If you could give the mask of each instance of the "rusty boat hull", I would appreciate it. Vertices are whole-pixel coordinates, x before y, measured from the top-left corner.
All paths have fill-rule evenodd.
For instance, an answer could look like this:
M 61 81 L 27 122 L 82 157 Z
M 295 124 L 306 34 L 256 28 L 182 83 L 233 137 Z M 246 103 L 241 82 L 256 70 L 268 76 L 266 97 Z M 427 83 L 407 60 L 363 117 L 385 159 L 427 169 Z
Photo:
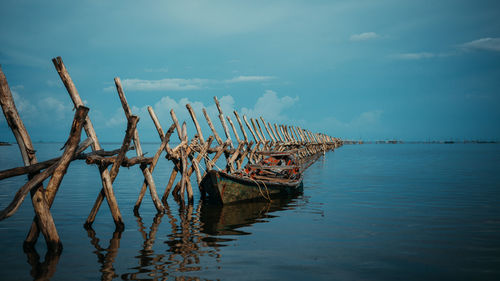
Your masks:
M 303 181 L 301 175 L 298 179 L 290 180 L 281 179 L 277 180 L 258 180 L 231 174 L 221 171 L 212 170 L 207 173 L 202 182 L 203 188 L 209 200 L 221 204 L 226 204 L 243 201 L 258 200 L 266 200 L 281 196 L 287 196 L 303 192 Z

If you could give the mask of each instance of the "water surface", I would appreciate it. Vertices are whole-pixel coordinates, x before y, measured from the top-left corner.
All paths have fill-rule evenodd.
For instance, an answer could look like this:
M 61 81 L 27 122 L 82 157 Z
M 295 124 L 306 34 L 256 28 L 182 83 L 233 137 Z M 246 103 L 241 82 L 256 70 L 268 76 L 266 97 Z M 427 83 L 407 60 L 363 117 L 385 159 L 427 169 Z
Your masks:
M 204 204 L 195 191 L 195 205 L 182 207 L 170 198 L 166 213 L 158 216 L 148 194 L 137 218 L 132 210 L 143 180 L 139 167 L 123 168 L 113 186 L 127 228 L 122 233 L 114 232 L 114 225 L 107 206 L 103 204 L 92 230 L 84 230 L 83 224 L 101 187 L 97 168 L 78 161 L 72 162 L 51 210 L 65 249 L 61 256 L 46 256 L 43 238 L 37 245 L 37 253 L 23 253 L 22 244 L 33 216 L 32 204 L 28 198 L 17 213 L 0 223 L 0 268 L 2 280 L 30 280 L 36 277 L 49 277 L 53 280 L 160 280 L 165 279 L 206 280 L 500 280 L 500 144 L 401 144 L 393 145 L 349 145 L 328 153 L 306 171 L 303 195 L 271 201 L 220 207 Z M 23 176 L 0 181 L 0 208 L 6 207 L 16 190 L 26 181 Z M 22 165 L 17 147 L 0 147 L 0 170 Z M 165 160 L 161 160 L 153 175 L 162 194 L 173 166 Z M 41 161 L 59 155 L 60 144 L 34 144 Z M 159 144 L 144 145 L 144 150 L 153 154 Z M 116 144 L 105 147 L 109 149 L 120 146 Z

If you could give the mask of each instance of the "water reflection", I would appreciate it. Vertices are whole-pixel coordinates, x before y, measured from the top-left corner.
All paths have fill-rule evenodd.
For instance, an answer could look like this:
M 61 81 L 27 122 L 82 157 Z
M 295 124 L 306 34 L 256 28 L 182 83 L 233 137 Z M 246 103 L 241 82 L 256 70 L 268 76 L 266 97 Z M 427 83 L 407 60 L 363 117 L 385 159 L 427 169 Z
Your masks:
M 138 229 L 142 236 L 144 241 L 143 246 L 136 257 L 139 261 L 139 266 L 131 268 L 135 272 L 122 274 L 121 278 L 125 280 L 143 280 L 153 277 L 160 280 L 165 279 L 169 276 L 174 275 L 176 280 L 197 280 L 198 278 L 190 276 L 176 276 L 175 272 L 179 272 L 183 273 L 200 271 L 204 263 L 200 260 L 204 257 L 208 257 L 218 262 L 220 258 L 217 247 L 208 243 L 203 241 L 204 236 L 200 231 L 202 225 L 199 218 L 201 204 L 196 208 L 191 204 L 186 206 L 182 205 L 178 206 L 178 214 L 174 215 L 169 206 L 165 205 L 165 214 L 158 214 L 157 213 L 147 233 L 141 216 L 137 216 Z M 154 246 L 158 229 L 165 215 L 170 226 L 170 232 L 163 241 L 163 244 Z M 167 250 L 157 250 L 163 245 L 167 245 Z
M 60 253 L 54 253 L 51 251 L 47 251 L 44 261 L 40 263 L 40 257 L 37 251 L 33 248 L 25 251 L 27 258 L 28 263 L 31 265 L 31 269 L 30 273 L 34 280 L 49 280 L 54 275 L 56 271 L 56 267 L 59 261 Z
M 102 273 L 101 280 L 111 280 L 118 276 L 115 271 L 113 264 L 118 253 L 118 250 L 120 246 L 120 241 L 122 232 L 116 231 L 114 232 L 107 248 L 100 247 L 99 241 L 94 230 L 90 227 L 86 228 L 88 236 L 91 240 L 91 244 L 95 247 L 96 251 L 93 252 L 98 256 L 98 261 L 101 265 L 100 273 Z
M 200 218 L 201 222 L 203 223 L 202 232 L 211 235 L 221 236 L 222 235 L 247 235 L 252 233 L 240 230 L 240 228 L 253 225 L 254 223 L 261 222 L 268 222 L 269 219 L 276 217 L 270 213 L 286 209 L 290 209 L 289 206 L 293 199 L 293 197 L 288 198 L 277 198 L 270 202 L 265 201 L 259 202 L 251 202 L 228 205 L 218 205 L 202 204 Z
M 221 252 L 221 247 L 228 246 L 228 242 L 235 240 L 237 235 L 248 235 L 252 233 L 239 229 L 260 222 L 265 222 L 274 217 L 271 213 L 281 210 L 290 209 L 295 206 L 294 197 L 277 199 L 270 202 L 253 202 L 221 206 L 209 204 L 201 201 L 196 205 L 176 205 L 175 212 L 169 206 L 165 204 L 165 213 L 156 214 L 148 230 L 141 216 L 136 215 L 137 228 L 142 237 L 142 247 L 135 257 L 138 261 L 138 266 L 127 268 L 133 272 L 123 273 L 117 273 L 113 264 L 116 258 L 120 244 L 121 232 L 114 232 L 107 249 L 101 247 L 95 232 L 90 227 L 87 231 L 91 243 L 96 249 L 95 253 L 101 266 L 101 280 L 109 280 L 119 277 L 124 280 L 164 280 L 170 277 L 179 280 L 199 280 L 195 275 L 205 269 L 215 268 L 220 270 Z M 167 224 L 168 234 L 164 236 L 158 234 L 162 222 Z M 166 225 L 162 227 L 163 232 Z M 161 242 L 155 243 L 158 239 Z
M 227 242 L 233 241 L 235 235 L 247 235 L 251 233 L 238 229 L 259 222 L 265 222 L 274 216 L 269 213 L 285 209 L 294 198 L 274 199 L 272 202 L 255 202 L 224 206 L 212 205 L 200 201 L 196 206 L 190 205 L 176 207 L 177 213 L 172 212 L 171 208 L 166 204 L 165 214 L 157 214 L 147 234 L 141 217 L 137 217 L 138 227 L 144 239 L 143 249 L 138 252 L 139 266 L 134 268 L 135 272 L 121 275 L 122 279 L 129 280 L 137 280 L 142 278 L 151 277 L 162 279 L 168 276 L 175 277 L 176 280 L 198 280 L 199 278 L 192 276 L 210 266 L 218 267 L 221 260 L 220 248 L 228 245 Z M 163 245 L 167 246 L 166 250 L 158 250 L 162 245 L 156 245 L 156 253 L 153 247 L 157 231 L 164 215 L 168 218 L 168 222 L 170 226 L 170 232 L 163 241 Z M 220 237 L 228 235 L 232 237 Z

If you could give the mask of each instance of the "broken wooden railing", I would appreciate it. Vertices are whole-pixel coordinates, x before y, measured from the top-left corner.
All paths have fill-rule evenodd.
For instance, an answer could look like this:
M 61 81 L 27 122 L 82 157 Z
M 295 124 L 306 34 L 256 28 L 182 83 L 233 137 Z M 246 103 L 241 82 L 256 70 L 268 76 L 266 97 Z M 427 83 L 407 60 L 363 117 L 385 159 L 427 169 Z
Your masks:
M 88 165 L 96 165 L 100 174 L 102 187 L 84 224 L 87 229 L 91 227 L 102 204 L 106 199 L 117 231 L 123 231 L 124 224 L 115 195 L 113 184 L 122 166 L 127 167 L 138 165 L 144 177 L 141 189 L 134 207 L 134 213 L 137 215 L 147 189 L 158 213 L 164 212 L 164 205 L 170 193 L 180 203 L 184 206 L 186 194 L 189 205 L 193 203 L 194 193 L 191 177 L 194 172 L 201 197 L 204 195 L 201 182 L 209 170 L 213 169 L 223 169 L 230 173 L 241 171 L 248 164 L 255 164 L 272 153 L 281 152 L 293 155 L 297 162 L 306 168 L 319 156 L 342 145 L 342 140 L 324 134 L 314 133 L 299 127 L 267 122 L 263 117 L 251 118 L 233 111 L 235 123 L 229 115 L 225 116 L 217 97 L 214 98 L 224 139 L 219 134 L 206 109 L 201 109 L 210 133 L 206 139 L 198 118 L 191 104 L 186 104 L 186 108 L 193 122 L 196 132 L 189 140 L 186 122 L 180 123 L 174 110 L 170 110 L 172 124 L 165 133 L 152 107 L 148 107 L 148 111 L 158 133 L 160 144 L 153 157 L 144 157 L 137 128 L 139 117 L 133 114 L 128 104 L 119 77 L 114 80 L 117 91 L 127 122 L 127 126 L 121 147 L 112 151 L 102 150 L 91 120 L 76 87 L 61 58 L 57 57 L 52 60 L 76 110 L 68 140 L 65 144 L 62 156 L 41 162 L 37 161 L 33 144 L 16 108 L 5 76 L 0 67 L 0 102 L 5 116 L 18 144 L 25 166 L 0 171 L 0 179 L 28 174 L 28 182 L 20 188 L 9 205 L 0 212 L 0 221 L 10 216 L 19 208 L 29 191 L 36 214 L 25 242 L 25 248 L 33 248 L 41 231 L 50 251 L 60 252 L 62 247 L 50 209 L 67 168 L 73 160 L 84 159 Z M 160 198 L 152 174 L 162 154 L 174 165 L 160 201 Z M 178 145 L 171 147 L 170 140 L 174 130 L 179 141 Z M 128 159 L 126 153 L 135 148 L 136 156 Z M 225 164 L 220 168 L 217 163 L 223 154 L 225 158 Z M 88 138 L 80 143 L 82 128 Z M 47 187 L 43 187 L 42 182 L 50 177 Z M 90 145 L 92 152 L 83 153 Z

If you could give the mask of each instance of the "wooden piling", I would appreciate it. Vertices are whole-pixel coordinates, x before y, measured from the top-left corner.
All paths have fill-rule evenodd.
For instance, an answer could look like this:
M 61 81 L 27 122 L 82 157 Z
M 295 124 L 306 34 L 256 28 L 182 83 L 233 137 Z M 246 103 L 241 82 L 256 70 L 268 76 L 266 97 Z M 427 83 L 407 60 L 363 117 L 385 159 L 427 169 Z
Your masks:
M 233 112 L 236 118 L 244 137 L 244 141 L 246 142 L 250 141 L 248 139 L 248 137 L 242 123 L 238 113 L 235 109 Z
M 159 198 L 157 194 L 156 186 L 150 171 L 145 165 L 140 165 L 141 170 L 146 181 L 149 187 L 151 197 L 157 211 L 158 212 L 163 212 L 163 207 Z M 132 113 L 129 106 L 124 93 L 121 83 L 120 78 L 116 77 L 114 80 L 121 103 L 127 119 L 129 120 L 132 116 Z M 133 139 L 137 156 L 143 156 L 142 148 L 141 148 L 138 131 L 135 127 L 133 134 Z
M 76 110 L 69 137 L 65 145 L 65 151 L 58 161 L 46 188 L 45 195 L 49 209 L 51 208 L 60 185 L 70 163 L 73 160 L 78 149 L 78 144 L 80 140 L 82 128 L 89 110 L 89 108 L 81 106 Z M 36 216 L 31 225 L 31 227 L 26 239 L 25 247 L 33 247 L 37 240 L 40 230 L 36 221 Z
M 25 166 L 38 163 L 35 153 L 30 137 L 23 123 L 20 118 L 5 76 L 0 65 L 0 103 L 9 126 L 14 134 L 20 150 Z M 40 182 L 31 191 L 32 204 L 36 214 L 38 227 L 43 234 L 47 244 L 48 249 L 51 251 L 58 252 L 62 249 L 62 245 L 53 220 L 45 195 L 45 190 Z M 36 175 L 31 174 L 30 178 Z
M 96 203 L 85 223 L 86 226 L 90 226 L 94 221 L 98 210 L 105 196 L 117 230 L 121 230 L 124 229 L 124 223 L 113 191 L 112 182 L 107 169 L 100 169 L 100 174 L 103 187 L 96 200 Z M 52 60 L 55 67 L 71 98 L 75 107 L 82 106 L 84 105 L 76 88 L 60 56 Z M 89 138 L 94 142 L 91 146 L 93 151 L 100 150 L 101 148 L 96 134 L 89 116 L 87 115 L 84 126 L 84 129 L 88 138 Z

